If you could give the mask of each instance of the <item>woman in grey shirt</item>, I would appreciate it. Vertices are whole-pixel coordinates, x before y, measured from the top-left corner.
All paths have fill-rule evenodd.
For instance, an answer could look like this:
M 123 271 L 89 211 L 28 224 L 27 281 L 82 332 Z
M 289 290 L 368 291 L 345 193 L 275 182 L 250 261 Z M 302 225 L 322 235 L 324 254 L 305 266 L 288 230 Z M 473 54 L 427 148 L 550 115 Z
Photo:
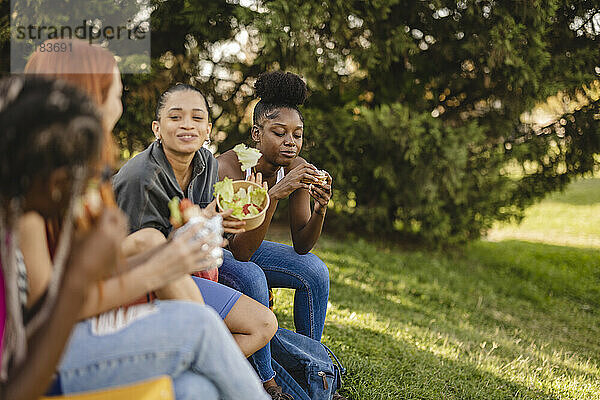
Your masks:
M 194 203 L 206 208 L 208 213 L 216 213 L 213 198 L 213 186 L 217 178 L 217 162 L 210 152 L 202 147 L 210 132 L 211 127 L 207 102 L 201 92 L 192 86 L 180 84 L 167 90 L 159 99 L 156 116 L 151 126 L 157 139 L 145 150 L 126 163 L 114 177 L 113 182 L 118 205 L 129 216 L 131 233 L 123 245 L 126 255 L 137 254 L 164 245 L 172 229 L 169 217 L 168 201 L 173 197 L 188 198 Z M 219 313 L 245 355 L 250 355 L 267 344 L 277 329 L 276 317 L 267 307 L 239 292 L 216 282 L 218 271 L 215 267 L 200 278 L 187 276 L 164 289 L 155 292 L 160 299 L 171 299 L 203 301 Z M 243 231 L 243 222 L 223 221 L 225 232 L 237 233 Z M 230 216 L 230 211 L 221 215 Z

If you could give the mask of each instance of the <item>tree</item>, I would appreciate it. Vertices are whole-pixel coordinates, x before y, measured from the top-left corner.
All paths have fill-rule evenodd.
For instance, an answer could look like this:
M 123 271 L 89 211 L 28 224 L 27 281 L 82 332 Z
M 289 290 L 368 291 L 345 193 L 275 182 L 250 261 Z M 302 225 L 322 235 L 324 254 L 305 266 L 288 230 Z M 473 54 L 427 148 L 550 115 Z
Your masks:
M 600 11 L 595 1 L 542 1 L 449 1 L 376 2 L 348 1 L 309 2 L 299 1 L 264 1 L 263 6 L 270 10 L 254 20 L 266 49 L 254 60 L 268 67 L 291 68 L 304 74 L 313 92 L 307 107 L 308 138 L 319 145 L 308 149 L 310 159 L 332 171 L 336 179 L 336 222 L 346 229 L 416 236 L 430 243 L 453 243 L 477 237 L 495 221 L 522 217 L 522 209 L 547 193 L 564 187 L 574 176 L 585 174 L 598 165 L 593 155 L 600 152 L 600 134 L 597 122 L 599 98 L 589 98 L 587 106 L 562 118 L 559 123 L 543 129 L 521 122 L 521 115 L 560 90 L 573 97 L 600 75 L 598 36 L 600 29 Z M 509 165 L 520 165 L 520 174 L 510 173 Z
M 168 85 L 182 80 L 200 86 L 210 97 L 217 149 L 225 150 L 247 139 L 250 126 L 249 107 L 253 98 L 252 84 L 261 71 L 279 69 L 300 73 L 307 81 L 311 94 L 303 110 L 306 117 L 305 157 L 335 176 L 334 204 L 327 221 L 327 228 L 353 229 L 362 232 L 417 238 L 431 244 L 450 244 L 476 238 L 497 220 L 520 219 L 524 208 L 548 193 L 563 188 L 571 179 L 598 169 L 600 145 L 598 92 L 586 90 L 600 75 L 599 57 L 600 11 L 596 1 L 576 0 L 451 1 L 265 0 L 242 5 L 236 1 L 183 0 L 154 0 L 152 18 L 152 74 L 125 76 L 125 113 L 118 127 L 118 138 L 129 153 L 142 148 L 152 137 L 149 127 L 157 97 Z M 522 119 L 523 114 L 556 93 L 579 104 L 545 127 Z

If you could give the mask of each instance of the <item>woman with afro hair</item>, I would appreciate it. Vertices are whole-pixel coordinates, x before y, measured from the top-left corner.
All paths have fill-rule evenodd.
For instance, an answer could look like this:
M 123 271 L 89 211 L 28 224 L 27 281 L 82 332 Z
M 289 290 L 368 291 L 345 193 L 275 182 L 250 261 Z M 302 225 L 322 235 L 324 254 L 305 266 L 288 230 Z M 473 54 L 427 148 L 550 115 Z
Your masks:
M 254 107 L 251 138 L 262 155 L 253 171 L 243 171 L 235 151 L 230 150 L 219 156 L 219 180 L 228 177 L 234 180 L 247 179 L 262 184 L 267 183 L 270 202 L 263 224 L 256 229 L 238 234 L 229 238 L 229 251 L 225 251 L 223 264 L 220 269 L 219 281 L 240 291 L 265 305 L 269 303 L 269 288 L 295 288 L 294 307 L 294 319 L 296 331 L 320 342 L 325 322 L 329 291 L 329 275 L 327 266 L 316 256 L 310 253 L 320 235 L 329 201 L 332 193 L 332 178 L 327 172 L 319 170 L 298 155 L 302 148 L 304 132 L 304 118 L 298 107 L 304 103 L 307 93 L 306 84 L 298 75 L 288 72 L 275 71 L 261 74 L 255 84 L 256 93 L 260 100 Z M 279 201 L 289 197 L 289 219 L 293 246 L 263 240 Z M 270 350 L 267 346 L 256 353 L 251 359 L 268 392 L 272 391 L 274 372 L 262 356 Z M 311 197 L 315 202 L 311 208 Z

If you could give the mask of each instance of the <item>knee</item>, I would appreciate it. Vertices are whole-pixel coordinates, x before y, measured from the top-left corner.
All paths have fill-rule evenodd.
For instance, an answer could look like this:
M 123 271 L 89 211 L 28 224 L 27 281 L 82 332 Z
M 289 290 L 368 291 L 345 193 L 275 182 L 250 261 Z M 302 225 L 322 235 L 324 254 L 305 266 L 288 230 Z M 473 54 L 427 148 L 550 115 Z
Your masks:
M 259 325 L 260 327 L 260 333 L 264 341 L 265 345 L 272 339 L 276 332 L 278 328 L 278 322 L 276 317 L 274 313 L 270 309 L 266 308 L 263 313 L 261 313 Z
M 254 337 L 256 342 L 256 349 L 248 354 L 250 354 L 268 344 L 275 334 L 278 328 L 278 322 L 274 313 L 266 307 L 262 307 L 260 311 L 256 311 L 252 313 L 251 321 L 249 321 L 248 329 L 248 333 Z
M 306 278 L 310 281 L 312 285 L 316 285 L 320 287 L 329 288 L 329 271 L 327 265 L 317 256 L 311 253 L 305 255 L 307 268 L 306 269 Z
M 161 232 L 153 228 L 144 228 L 129 235 L 125 239 L 122 245 L 122 251 L 126 257 L 144 252 L 156 247 L 166 242 L 167 240 Z

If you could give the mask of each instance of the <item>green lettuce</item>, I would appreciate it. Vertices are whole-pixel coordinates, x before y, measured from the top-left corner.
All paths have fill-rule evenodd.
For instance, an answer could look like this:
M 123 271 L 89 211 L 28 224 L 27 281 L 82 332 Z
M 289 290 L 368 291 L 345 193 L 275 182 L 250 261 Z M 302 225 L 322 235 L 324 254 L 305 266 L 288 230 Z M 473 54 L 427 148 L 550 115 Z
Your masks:
M 252 190 L 249 194 L 250 199 L 249 203 L 260 207 L 264 202 L 266 198 L 267 194 L 267 190 L 263 187 L 260 188 L 252 187 L 251 186 Z
M 224 209 L 233 209 L 232 216 L 239 219 L 248 218 L 258 214 L 262 211 L 261 207 L 265 201 L 268 194 L 266 189 L 262 187 L 258 188 L 254 186 L 249 186 L 247 190 L 243 188 L 239 189 L 234 193 L 232 180 L 226 177 L 223 181 L 217 182 L 214 186 L 214 193 L 215 197 L 220 196 L 220 206 Z
M 238 159 L 241 164 L 241 170 L 244 171 L 255 166 L 257 164 L 258 160 L 262 155 L 260 151 L 254 148 L 249 148 L 245 146 L 242 142 L 233 148 L 233 150 L 237 155 Z
M 170 209 L 170 214 L 171 218 L 175 224 L 181 225 L 183 223 L 183 219 L 179 208 L 180 199 L 178 197 L 174 197 L 169 201 L 168 205 L 169 211 Z
M 221 204 L 225 210 L 230 209 L 234 210 L 233 211 L 232 216 L 236 218 L 241 219 L 244 217 L 243 208 L 243 204 L 239 204 L 238 202 L 230 202 L 222 200 L 221 199 Z
M 223 180 L 218 182 L 214 184 L 214 195 L 216 198 L 219 194 L 222 200 L 229 202 L 233 201 L 234 194 L 232 180 L 226 176 Z
M 250 205 L 248 208 L 249 213 L 245 216 L 247 217 L 251 217 L 256 215 L 260 213 L 259 209 L 255 206 L 254 205 Z

